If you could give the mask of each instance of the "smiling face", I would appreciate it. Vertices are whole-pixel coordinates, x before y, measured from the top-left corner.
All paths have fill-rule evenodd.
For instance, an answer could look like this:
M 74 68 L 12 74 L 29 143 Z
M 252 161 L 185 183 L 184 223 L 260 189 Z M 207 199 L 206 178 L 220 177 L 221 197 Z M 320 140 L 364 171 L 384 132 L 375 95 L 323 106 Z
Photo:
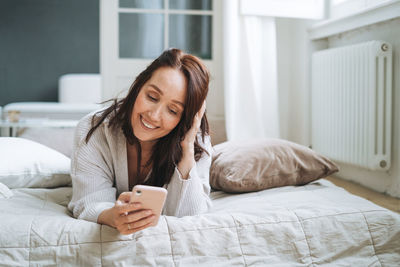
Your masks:
M 137 97 L 132 111 L 131 120 L 132 129 L 135 136 L 142 143 L 154 144 L 158 139 L 163 137 L 170 133 L 178 124 L 184 110 L 184 105 L 186 97 L 187 85 L 187 81 L 183 73 L 175 69 L 167 67 L 163 67 L 156 70 L 148 81 L 142 87 Z

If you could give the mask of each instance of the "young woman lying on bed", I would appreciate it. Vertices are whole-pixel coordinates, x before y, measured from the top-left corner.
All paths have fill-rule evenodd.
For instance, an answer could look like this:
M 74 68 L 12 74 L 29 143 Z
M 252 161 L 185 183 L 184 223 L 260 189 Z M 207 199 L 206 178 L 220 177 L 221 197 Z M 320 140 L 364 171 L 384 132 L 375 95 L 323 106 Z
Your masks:
M 86 116 L 81 120 L 76 129 L 71 167 L 71 174 L 73 186 L 73 195 L 68 207 L 77 218 L 108 225 L 117 229 L 122 234 L 130 234 L 150 226 L 156 218 L 149 210 L 141 210 L 140 204 L 129 203 L 133 185 L 144 184 L 167 188 L 168 192 L 163 214 L 177 216 L 193 215 L 207 211 L 211 204 L 210 198 L 209 171 L 211 163 L 211 145 L 207 119 L 205 113 L 205 100 L 208 92 L 209 76 L 208 70 L 198 58 L 176 49 L 171 49 L 164 52 L 145 69 L 136 79 L 131 86 L 128 95 L 120 100 L 115 100 L 111 106 Z

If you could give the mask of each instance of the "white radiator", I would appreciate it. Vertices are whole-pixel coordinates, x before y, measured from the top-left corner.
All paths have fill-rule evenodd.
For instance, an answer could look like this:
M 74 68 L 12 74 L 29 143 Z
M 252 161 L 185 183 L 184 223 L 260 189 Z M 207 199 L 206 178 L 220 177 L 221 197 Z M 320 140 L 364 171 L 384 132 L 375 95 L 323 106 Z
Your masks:
M 386 170 L 390 169 L 391 149 L 392 72 L 392 46 L 384 41 L 371 41 L 365 43 L 315 52 L 312 56 L 312 145 L 313 149 L 334 160 L 374 170 Z

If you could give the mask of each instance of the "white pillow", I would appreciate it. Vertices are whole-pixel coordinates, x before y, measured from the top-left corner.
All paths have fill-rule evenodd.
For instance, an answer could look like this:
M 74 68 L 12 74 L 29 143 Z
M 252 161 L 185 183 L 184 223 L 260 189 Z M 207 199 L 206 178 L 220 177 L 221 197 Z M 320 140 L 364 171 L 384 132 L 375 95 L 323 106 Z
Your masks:
M 15 137 L 0 137 L 0 182 L 10 188 L 36 187 L 47 188 L 71 185 L 70 170 L 70 159 L 63 154 L 41 144 L 26 139 Z

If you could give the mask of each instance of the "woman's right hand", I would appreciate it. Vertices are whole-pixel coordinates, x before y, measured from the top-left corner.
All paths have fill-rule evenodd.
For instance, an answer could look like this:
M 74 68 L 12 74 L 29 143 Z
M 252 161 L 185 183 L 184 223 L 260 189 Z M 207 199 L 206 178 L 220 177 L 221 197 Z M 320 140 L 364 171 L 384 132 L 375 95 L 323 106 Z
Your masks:
M 108 225 L 117 229 L 120 233 L 125 235 L 134 233 L 138 231 L 142 230 L 150 226 L 154 222 L 156 218 L 151 210 L 145 210 L 141 208 L 141 203 L 130 203 L 131 192 L 123 192 L 119 197 L 115 204 L 112 208 L 105 210 L 99 215 L 98 219 L 98 223 Z

